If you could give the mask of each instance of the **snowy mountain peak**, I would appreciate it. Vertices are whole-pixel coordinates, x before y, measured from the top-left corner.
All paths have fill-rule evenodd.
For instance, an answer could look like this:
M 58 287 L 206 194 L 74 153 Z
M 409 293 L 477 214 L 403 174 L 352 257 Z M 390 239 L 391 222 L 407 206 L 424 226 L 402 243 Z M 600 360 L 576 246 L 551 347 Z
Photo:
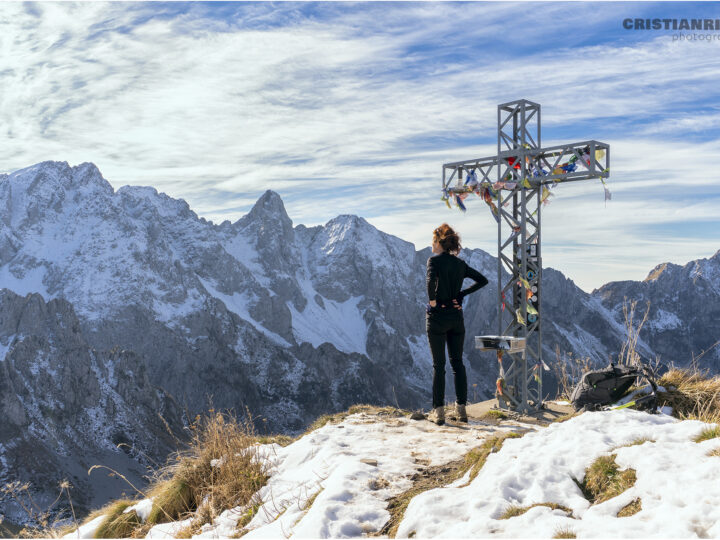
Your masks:
M 117 189 L 117 194 L 121 196 L 125 207 L 131 209 L 133 214 L 149 208 L 156 210 L 161 217 L 166 218 L 178 217 L 178 216 L 186 218 L 191 217 L 197 220 L 201 220 L 197 216 L 190 208 L 187 202 L 181 198 L 175 199 L 162 192 L 159 193 L 155 188 L 148 186 L 133 186 L 127 185 Z
M 242 229 L 246 228 L 249 224 L 264 223 L 273 224 L 285 234 L 292 235 L 292 222 L 286 211 L 282 200 L 279 194 L 271 190 L 267 190 L 258 200 L 248 214 L 247 214 L 235 223 L 236 226 Z
M 76 185 L 92 185 L 99 188 L 111 195 L 114 191 L 110 183 L 104 178 L 96 165 L 90 162 L 84 162 L 77 166 L 71 168 L 72 179 Z
M 281 197 L 277 192 L 270 190 L 266 190 L 262 196 L 258 199 L 248 215 L 260 216 L 269 215 L 284 217 L 289 217 L 286 211 Z
M 32 192 L 42 191 L 59 190 L 65 191 L 84 186 L 92 186 L 110 194 L 114 191 L 110 183 L 105 180 L 95 164 L 88 162 L 72 167 L 66 162 L 54 161 L 45 161 L 23 169 L 18 170 L 5 177 L 13 186 L 28 189 Z
M 366 228 L 370 228 L 375 229 L 372 225 L 363 218 L 359 216 L 352 214 L 341 214 L 330 220 L 326 225 L 327 226 L 335 225 L 336 226 L 343 226 L 347 228 L 354 227 Z
M 648 282 L 657 280 L 660 276 L 680 267 L 672 263 L 661 263 L 654 268 L 643 281 Z
M 395 253 L 411 254 L 414 258 L 415 249 L 413 244 L 378 229 L 363 218 L 356 215 L 342 214 L 328 221 L 324 228 L 324 233 L 320 238 L 324 237 L 324 251 L 330 253 L 336 250 L 337 246 L 342 246 L 343 250 L 349 250 L 355 253 L 358 249 L 363 250 L 368 249 L 373 252 L 376 259 L 385 259 Z M 386 252 L 387 248 L 391 252 Z

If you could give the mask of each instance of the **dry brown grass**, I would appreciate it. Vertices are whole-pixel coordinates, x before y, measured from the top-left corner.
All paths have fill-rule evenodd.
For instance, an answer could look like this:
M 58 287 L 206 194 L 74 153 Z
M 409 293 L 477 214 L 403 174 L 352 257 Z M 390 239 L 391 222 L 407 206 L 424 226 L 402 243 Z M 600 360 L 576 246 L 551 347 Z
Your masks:
M 582 414 L 581 412 L 577 411 L 570 413 L 556 418 L 551 421 L 551 423 L 562 423 Z
M 507 432 L 496 436 L 490 437 L 484 441 L 482 445 L 468 452 L 464 459 L 464 467 L 463 474 L 469 470 L 470 474 L 467 483 L 464 485 L 469 485 L 477 476 L 484 465 L 488 457 L 491 453 L 495 453 L 500 450 L 505 440 L 511 438 L 520 438 L 523 434 L 515 432 Z
M 637 301 L 629 301 L 625 296 L 623 303 L 624 324 L 626 332 L 626 338 L 618 355 L 618 361 L 619 365 L 637 366 L 641 364 L 641 358 L 637 351 L 637 344 L 641 330 L 648 318 L 650 306 L 650 302 L 647 302 L 644 312 L 639 318 L 637 314 Z M 558 384 L 557 399 L 569 399 L 575 386 L 579 381 L 583 374 L 596 368 L 590 358 L 575 357 L 569 352 L 562 357 L 559 347 L 555 346 L 556 362 L 553 366 Z
M 617 514 L 617 517 L 628 517 L 634 515 L 642 510 L 642 502 L 640 498 L 636 498 L 627 505 L 620 509 Z
M 258 512 L 262 504 L 258 499 L 256 502 L 250 504 L 236 524 L 237 531 L 233 537 L 234 538 L 239 538 L 243 536 L 249 532 L 245 527 L 249 524 Z
M 481 416 L 479 420 L 496 425 L 497 425 L 503 420 L 510 418 L 510 414 L 504 411 L 495 409 L 491 409 Z
M 556 362 L 552 365 L 558 382 L 558 389 L 556 399 L 564 399 L 569 400 L 574 388 L 584 373 L 593 369 L 590 358 L 583 358 L 574 356 L 571 352 L 566 353 L 563 358 L 557 345 L 555 350 L 556 358 Z
M 383 407 L 365 404 L 351 406 L 347 411 L 323 415 L 317 418 L 300 437 L 323 427 L 329 423 L 336 424 L 341 422 L 351 415 L 359 413 L 363 413 L 380 417 L 396 418 L 408 416 L 410 411 L 405 410 L 394 407 L 388 406 Z
M 547 507 L 553 510 L 559 509 L 567 513 L 569 517 L 572 517 L 572 510 L 560 504 L 549 502 L 544 503 L 536 503 L 529 506 L 510 505 L 500 516 L 498 519 L 509 519 L 524 514 L 532 508 L 542 506 Z
M 618 358 L 618 363 L 622 365 L 635 366 L 641 365 L 641 360 L 640 356 L 637 352 L 636 347 L 640 332 L 648 317 L 650 308 L 650 301 L 647 302 L 645 310 L 639 323 L 635 322 L 636 316 L 637 300 L 628 301 L 625 297 L 623 303 L 623 307 L 624 323 L 626 331 L 626 339 L 621 348 Z
M 647 437 L 638 437 L 629 443 L 621 445 L 614 447 L 611 451 L 617 450 L 617 449 L 626 447 L 630 447 L 644 444 L 648 442 L 652 443 L 656 442 L 655 440 Z
M 573 539 L 577 537 L 575 532 L 571 528 L 567 527 L 562 527 L 564 528 L 559 528 L 555 530 L 553 537 L 555 539 Z
M 709 451 L 707 454 L 710 457 L 720 457 L 720 447 L 714 449 Z
M 188 450 L 176 454 L 174 463 L 162 470 L 147 493 L 153 500 L 153 507 L 147 521 L 152 524 L 176 520 L 183 516 L 195 511 L 203 500 L 207 500 L 207 516 L 211 520 L 225 509 L 248 504 L 253 496 L 267 481 L 267 465 L 263 459 L 256 459 L 257 440 L 251 420 L 241 421 L 230 415 L 211 411 L 207 417 L 198 417 L 191 427 L 192 438 Z
M 256 437 L 250 417 L 243 422 L 232 415 L 211 410 L 206 416 L 198 416 L 190 427 L 190 440 L 185 450 L 177 452 L 170 457 L 168 465 L 159 470 L 145 491 L 137 490 L 140 496 L 153 499 L 152 508 L 146 522 L 142 523 L 135 512 L 123 514 L 124 509 L 138 502 L 127 500 L 115 501 L 89 515 L 83 522 L 87 523 L 100 516 L 107 516 L 96 532 L 97 538 L 119 538 L 144 536 L 152 525 L 193 517 L 191 524 L 179 533 L 186 536 L 197 532 L 203 524 L 210 522 L 225 509 L 241 506 L 252 506 L 255 494 L 267 482 L 267 461 L 256 453 L 257 445 L 260 441 L 283 443 L 288 441 L 284 438 Z
M 616 455 L 612 454 L 608 456 L 602 456 L 598 458 L 586 469 L 584 478 L 582 482 L 576 482 L 586 498 L 592 504 L 600 503 L 608 500 L 620 494 L 633 486 L 636 480 L 636 473 L 634 469 L 620 470 L 615 461 Z
M 666 392 L 658 392 L 659 404 L 672 407 L 674 416 L 681 419 L 695 419 L 710 423 L 720 423 L 720 376 L 712 376 L 704 372 L 673 368 L 664 374 L 657 383 L 665 388 Z
M 283 447 L 287 446 L 293 442 L 298 439 L 290 436 L 278 434 L 279 435 L 271 435 L 257 436 L 255 441 L 259 444 L 277 444 Z
M 33 498 L 30 484 L 16 481 L 0 486 L 0 502 L 13 501 L 25 514 L 28 524 L 23 526 L 4 522 L 4 516 L 0 514 L 0 537 L 16 538 L 59 538 L 76 529 L 77 523 L 74 507 L 70 495 L 71 484 L 66 480 L 59 482 L 59 492 L 57 497 L 47 508 L 42 508 Z M 66 497 L 70 508 L 65 509 L 59 508 L 58 503 Z M 72 521 L 72 525 L 67 524 L 68 520 Z
M 127 500 L 120 500 L 112 503 L 106 507 L 105 518 L 95 532 L 94 538 L 125 538 L 130 537 L 136 527 L 140 525 L 141 521 L 134 511 L 125 513 L 125 510 L 135 504 L 135 501 Z
M 83 523 L 103 515 L 107 516 L 101 527 L 101 533 L 110 537 L 144 536 L 151 525 L 193 517 L 192 523 L 177 533 L 181 536 L 196 534 L 205 523 L 211 522 L 225 509 L 242 506 L 248 509 L 238 523 L 237 537 L 247 532 L 245 528 L 263 502 L 252 498 L 267 481 L 267 465 L 264 459 L 255 459 L 257 445 L 274 443 L 286 447 L 298 438 L 281 435 L 256 436 L 251 419 L 242 421 L 229 414 L 219 413 L 211 409 L 207 416 L 198 416 L 190 428 L 191 437 L 186 449 L 172 455 L 167 466 L 158 471 L 147 490 L 136 489 L 141 497 L 153 498 L 153 506 L 145 523 L 141 523 L 134 512 L 117 517 L 120 505 L 124 509 L 138 501 L 116 501 L 92 513 Z M 323 426 L 329 422 L 338 423 L 351 414 L 362 413 L 388 418 L 406 416 L 408 412 L 392 407 L 380 407 L 369 405 L 357 405 L 341 413 L 321 416 L 305 433 Z

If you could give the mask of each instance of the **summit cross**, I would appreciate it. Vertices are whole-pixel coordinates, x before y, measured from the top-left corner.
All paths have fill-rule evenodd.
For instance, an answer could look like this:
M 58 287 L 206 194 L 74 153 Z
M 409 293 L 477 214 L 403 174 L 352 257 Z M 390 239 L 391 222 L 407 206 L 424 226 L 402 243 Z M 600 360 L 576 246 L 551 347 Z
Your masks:
M 449 205 L 452 199 L 464 210 L 463 199 L 475 192 L 489 205 L 498 225 L 498 255 L 497 276 L 498 336 L 475 336 L 476 348 L 497 350 L 500 372 L 496 387 L 496 396 L 501 407 L 525 413 L 542 408 L 542 369 L 548 369 L 542 358 L 542 302 L 541 208 L 557 184 L 598 178 L 603 182 L 609 175 L 610 148 L 608 144 L 592 140 L 547 147 L 541 147 L 541 105 L 524 99 L 498 105 L 498 155 L 443 164 L 442 170 L 443 199 Z M 503 355 L 510 356 L 509 366 L 504 368 Z M 611 197 L 605 186 L 606 201 Z

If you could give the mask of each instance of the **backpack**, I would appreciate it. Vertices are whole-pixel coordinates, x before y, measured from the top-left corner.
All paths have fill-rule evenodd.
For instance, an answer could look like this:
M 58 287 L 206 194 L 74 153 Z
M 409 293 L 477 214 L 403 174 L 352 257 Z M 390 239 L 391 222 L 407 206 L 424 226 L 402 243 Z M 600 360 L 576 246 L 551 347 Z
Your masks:
M 657 386 L 649 369 L 644 366 L 627 366 L 623 365 L 617 366 L 611 363 L 607 368 L 591 371 L 584 374 L 572 393 L 570 400 L 574 410 L 597 410 L 604 406 L 609 405 L 620 399 L 639 378 L 645 377 L 653 388 L 650 395 L 641 397 L 626 406 L 634 406 L 638 409 L 652 411 L 656 409 L 657 403 L 656 394 Z

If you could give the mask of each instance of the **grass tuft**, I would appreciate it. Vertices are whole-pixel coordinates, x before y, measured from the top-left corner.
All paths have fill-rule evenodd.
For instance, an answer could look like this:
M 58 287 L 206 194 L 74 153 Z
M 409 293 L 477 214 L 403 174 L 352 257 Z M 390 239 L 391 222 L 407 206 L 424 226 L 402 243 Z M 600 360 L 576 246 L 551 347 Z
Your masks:
M 655 440 L 647 437 L 639 437 L 629 443 L 615 447 L 614 446 L 613 450 L 616 450 L 620 448 L 629 447 L 640 445 L 644 444 L 648 442 L 652 443 L 656 442 Z
M 551 423 L 562 423 L 582 414 L 581 412 L 577 411 L 575 412 L 569 413 L 562 416 L 556 418 L 551 421 Z
M 126 538 L 130 536 L 135 529 L 142 522 L 134 511 L 126 513 L 124 511 L 135 504 L 135 501 L 125 500 L 119 500 L 107 506 L 104 513 L 106 517 L 100 525 L 95 531 L 94 538 Z
M 149 495 L 153 500 L 153 507 L 148 519 L 148 523 L 159 523 L 176 520 L 198 509 L 201 502 L 206 501 L 207 508 L 204 512 L 210 520 L 225 509 L 248 504 L 253 496 L 267 481 L 267 464 L 261 459 L 256 459 L 257 439 L 250 419 L 243 422 L 230 415 L 211 411 L 211 415 L 197 418 L 191 427 L 192 441 L 187 451 L 176 454 L 175 463 L 164 470 L 149 491 Z
M 174 476 L 164 481 L 156 484 L 149 493 L 153 500 L 152 507 L 147 519 L 148 524 L 157 524 L 176 520 L 182 515 L 192 511 L 196 508 L 197 504 L 193 496 L 193 492 L 186 479 L 181 476 Z
M 193 517 L 192 523 L 180 532 L 183 536 L 196 534 L 204 524 L 210 522 L 221 512 L 226 509 L 250 504 L 256 493 L 267 482 L 267 460 L 257 455 L 259 441 L 283 443 L 288 442 L 284 438 L 256 437 L 251 420 L 241 421 L 229 414 L 219 413 L 212 410 L 205 416 L 198 416 L 190 427 L 190 442 L 185 450 L 177 452 L 170 457 L 169 464 L 159 470 L 153 478 L 147 491 L 140 494 L 153 500 L 152 508 L 144 524 L 134 511 L 125 515 L 121 512 L 138 501 L 120 500 L 92 513 L 85 519 L 84 524 L 100 516 L 106 516 L 96 533 L 97 538 L 118 538 L 144 535 L 153 525 Z
M 559 528 L 555 530 L 553 537 L 555 539 L 573 539 L 577 537 L 575 532 L 571 528 L 567 527 L 562 527 L 564 528 Z
M 658 392 L 659 404 L 672 407 L 674 417 L 681 419 L 695 419 L 710 423 L 720 423 L 720 376 L 711 376 L 705 372 L 674 368 L 670 370 L 661 377 L 657 383 L 665 388 L 666 392 Z
M 319 417 L 310 425 L 303 435 L 307 434 L 323 427 L 329 423 L 336 424 L 341 422 L 351 415 L 355 414 L 362 413 L 383 417 L 393 417 L 395 418 L 408 416 L 410 411 L 405 410 L 394 407 L 388 406 L 383 407 L 365 404 L 351 406 L 348 410 L 332 414 L 326 414 Z
M 700 434 L 694 438 L 694 441 L 698 443 L 707 440 L 711 440 L 711 439 L 720 437 L 720 425 L 716 425 L 714 426 L 708 427 L 702 430 Z
M 720 447 L 714 449 L 709 451 L 707 454 L 707 456 L 712 457 L 720 457 Z
M 642 510 L 642 502 L 640 498 L 636 498 L 627 505 L 620 509 L 617 514 L 617 517 L 628 517 L 634 515 Z
M 559 509 L 567 513 L 571 518 L 572 514 L 572 510 L 562 505 L 555 503 L 536 503 L 529 506 L 510 505 L 500 516 L 498 519 L 509 519 L 523 514 L 535 507 L 544 506 L 552 509 L 553 510 Z
M 616 455 L 612 454 L 608 456 L 602 456 L 598 458 L 586 469 L 584 478 L 582 482 L 576 482 L 583 493 L 587 500 L 594 504 L 600 503 L 610 499 L 618 495 L 633 486 L 636 480 L 636 473 L 634 469 L 619 470 L 615 461 Z
M 487 411 L 480 419 L 480 420 L 491 423 L 498 425 L 501 420 L 503 420 L 510 418 L 509 414 L 500 410 L 492 409 Z
M 292 437 L 287 435 L 278 434 L 276 435 L 272 435 L 258 436 L 255 441 L 259 444 L 277 444 L 283 447 L 287 446 L 295 441 L 296 439 Z

